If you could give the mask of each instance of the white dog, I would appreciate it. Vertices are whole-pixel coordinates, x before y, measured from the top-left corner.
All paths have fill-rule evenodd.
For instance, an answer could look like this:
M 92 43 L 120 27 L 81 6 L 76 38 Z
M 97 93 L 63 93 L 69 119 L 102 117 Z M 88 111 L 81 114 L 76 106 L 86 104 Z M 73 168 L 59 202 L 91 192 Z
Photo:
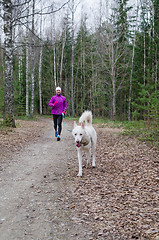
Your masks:
M 79 123 L 81 123 L 81 126 L 77 126 L 76 122 L 74 122 L 74 127 L 72 133 L 73 137 L 74 135 L 76 145 L 78 152 L 79 170 L 77 177 L 78 176 L 82 176 L 82 151 L 85 151 L 87 155 L 87 166 L 89 162 L 90 164 L 91 154 L 91 147 L 92 149 L 92 166 L 95 167 L 95 153 L 96 147 L 97 135 L 95 130 L 92 125 L 92 112 L 90 111 L 85 111 L 81 116 L 79 120 Z

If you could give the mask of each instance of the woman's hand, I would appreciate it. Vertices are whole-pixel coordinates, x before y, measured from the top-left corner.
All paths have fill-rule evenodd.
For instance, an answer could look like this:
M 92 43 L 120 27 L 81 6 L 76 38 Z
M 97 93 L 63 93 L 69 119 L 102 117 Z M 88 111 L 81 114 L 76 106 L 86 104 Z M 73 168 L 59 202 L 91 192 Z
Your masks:
M 59 102 L 57 101 L 55 101 L 53 105 L 54 106 Z

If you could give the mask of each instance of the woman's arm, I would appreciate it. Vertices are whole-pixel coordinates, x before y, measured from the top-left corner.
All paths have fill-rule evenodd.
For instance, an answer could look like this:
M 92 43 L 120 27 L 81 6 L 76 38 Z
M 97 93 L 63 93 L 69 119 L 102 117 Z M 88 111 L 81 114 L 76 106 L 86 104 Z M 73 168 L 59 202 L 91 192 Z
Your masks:
M 52 97 L 49 102 L 48 105 L 48 106 L 53 107 L 54 105 L 54 97 Z

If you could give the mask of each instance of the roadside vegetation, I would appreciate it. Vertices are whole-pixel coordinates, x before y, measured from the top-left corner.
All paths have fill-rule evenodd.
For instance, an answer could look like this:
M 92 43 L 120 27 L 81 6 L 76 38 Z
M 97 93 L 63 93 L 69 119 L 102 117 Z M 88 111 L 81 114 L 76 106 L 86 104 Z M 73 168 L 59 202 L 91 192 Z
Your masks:
M 128 135 L 132 137 L 134 137 L 141 141 L 148 143 L 146 144 L 150 144 L 153 146 L 159 147 L 159 123 L 155 122 L 154 122 L 150 124 L 149 125 L 147 121 L 139 120 L 141 121 L 113 121 L 105 118 L 94 118 L 93 120 L 93 124 L 97 125 L 98 128 L 107 128 L 105 127 L 112 128 L 122 128 L 122 132 L 119 134 L 124 135 Z M 25 116 L 15 116 L 15 119 L 18 120 L 34 121 L 38 121 L 41 116 L 42 115 L 36 115 L 32 118 Z M 0 131 L 4 131 L 7 132 L 12 131 L 12 127 L 7 127 L 3 122 L 2 116 L 0 114 Z M 78 121 L 79 117 L 74 118 L 68 117 L 66 117 L 66 120 Z M 41 117 L 46 118 L 51 118 L 51 116 L 49 115 L 44 115 Z M 17 127 L 21 126 L 17 122 L 16 127 Z
M 159 147 L 159 123 L 155 122 L 154 122 L 150 124 L 149 125 L 147 121 L 139 120 L 141 121 L 113 121 L 106 119 L 99 118 L 95 118 L 93 121 L 94 124 L 97 124 L 98 127 L 103 128 L 107 127 L 114 128 L 121 128 L 124 130 L 120 133 L 123 135 L 128 135 L 132 137 L 134 137 L 141 141 L 145 142 L 154 146 Z

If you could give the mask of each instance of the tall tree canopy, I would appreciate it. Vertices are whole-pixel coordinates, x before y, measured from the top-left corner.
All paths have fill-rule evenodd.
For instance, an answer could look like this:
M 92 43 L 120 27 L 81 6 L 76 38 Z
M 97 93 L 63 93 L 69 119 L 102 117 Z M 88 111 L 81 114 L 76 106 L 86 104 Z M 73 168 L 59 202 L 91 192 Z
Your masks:
M 60 85 L 62 89 L 62 93 L 66 96 L 68 103 L 68 107 L 67 114 L 73 116 L 80 115 L 83 110 L 88 109 L 92 110 L 93 114 L 97 116 L 107 117 L 120 120 L 141 119 L 148 121 L 148 123 L 158 121 L 159 95 L 158 87 L 159 69 L 159 0 L 149 1 L 141 1 L 137 3 L 136 12 L 129 4 L 129 0 L 115 0 L 109 15 L 104 16 L 101 10 L 99 15 L 100 22 L 96 21 L 95 30 L 92 30 L 87 23 L 87 15 L 81 14 L 80 24 L 76 29 L 76 10 L 78 6 L 77 1 L 66 1 L 61 5 L 54 4 L 47 8 L 43 7 L 39 10 L 38 1 L 34 0 L 22 1 L 14 0 L 2 1 L 1 9 L 4 14 L 3 20 L 5 40 L 0 42 L 1 46 L 0 62 L 2 63 L 0 69 L 0 110 L 6 120 L 9 119 L 14 126 L 14 114 L 18 115 L 25 114 L 33 116 L 36 113 L 45 114 L 49 114 L 48 101 L 55 92 L 56 85 Z M 51 20 L 46 29 L 42 27 L 45 21 L 43 16 L 47 16 L 48 13 Z M 54 21 L 59 17 L 55 15 L 62 10 L 64 10 L 62 22 Z

